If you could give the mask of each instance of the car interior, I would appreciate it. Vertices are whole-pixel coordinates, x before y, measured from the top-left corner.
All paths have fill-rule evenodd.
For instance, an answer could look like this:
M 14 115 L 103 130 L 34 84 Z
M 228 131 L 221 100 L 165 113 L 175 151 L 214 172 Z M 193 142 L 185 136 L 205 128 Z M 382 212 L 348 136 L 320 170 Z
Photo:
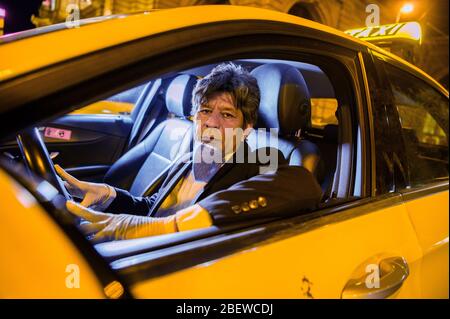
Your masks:
M 54 163 L 62 166 L 70 173 L 83 180 L 106 183 L 127 190 L 135 196 L 148 196 L 157 191 L 170 167 L 178 157 L 191 151 L 193 143 L 192 136 L 191 93 L 198 79 L 208 74 L 219 62 L 165 75 L 110 97 L 104 101 L 129 106 L 126 111 L 117 111 L 116 115 L 110 111 L 94 114 L 80 110 L 49 121 L 39 131 Z M 325 208 L 339 198 L 339 175 L 351 175 L 342 171 L 341 158 L 350 152 L 341 139 L 341 122 L 351 123 L 348 102 L 336 90 L 328 75 L 317 65 L 294 61 L 267 59 L 244 59 L 231 61 L 249 70 L 257 78 L 261 93 L 261 99 L 257 124 L 254 131 L 246 139 L 252 149 L 267 146 L 278 147 L 290 165 L 304 166 L 314 174 L 323 190 L 322 204 Z M 234 227 L 219 228 L 213 226 L 209 228 L 167 235 L 97 244 L 97 251 L 117 268 L 127 267 L 128 257 L 196 239 L 200 239 Z M 21 157 L 14 140 L 0 145 L 0 151 L 11 160 Z M 60 133 L 69 134 L 69 139 L 46 133 L 49 127 Z M 298 103 L 305 100 L 310 103 Z M 347 170 L 353 169 L 349 164 Z
M 276 147 L 280 150 L 291 165 L 306 166 L 317 178 L 328 196 L 331 177 L 325 174 L 326 167 L 333 173 L 337 148 L 337 124 L 326 124 L 323 131 L 327 133 L 324 144 L 318 135 L 307 136 L 307 130 L 311 125 L 311 110 L 307 110 L 303 113 L 296 108 L 299 100 L 306 99 L 310 100 L 310 92 L 303 76 L 294 66 L 281 63 L 270 63 L 257 66 L 253 65 L 252 74 L 257 78 L 261 91 L 261 101 L 257 126 L 255 131 L 248 137 L 247 141 L 252 149 L 277 144 Z M 174 77 L 163 86 L 163 81 L 155 81 L 153 85 L 159 87 L 159 91 L 164 93 L 165 106 L 161 104 L 161 99 L 150 98 L 150 103 L 155 102 L 152 106 L 145 105 L 146 109 L 164 108 L 166 112 L 159 113 L 167 118 L 151 122 L 137 130 L 135 135 L 132 129 L 131 139 L 134 145 L 109 168 L 104 177 L 104 182 L 117 187 L 128 190 L 135 196 L 151 195 L 157 184 L 164 179 L 164 174 L 176 158 L 191 151 L 192 144 L 191 93 L 198 77 L 211 70 L 204 67 L 200 70 L 189 70 Z M 278 134 L 274 137 L 268 136 L 270 127 L 278 130 Z M 331 153 L 327 162 L 321 157 L 321 145 L 324 153 Z M 268 94 L 276 84 L 279 88 L 280 94 Z M 150 94 L 157 91 L 151 89 Z M 309 72 L 319 72 L 313 69 Z M 153 126 L 151 130 L 148 126 Z
M 248 137 L 247 142 L 254 149 L 276 143 L 283 154 L 290 164 L 304 166 L 314 173 L 324 191 L 324 200 L 330 197 L 331 181 L 335 171 L 338 142 L 338 121 L 335 114 L 338 108 L 337 100 L 331 82 L 320 68 L 313 65 L 299 62 L 252 60 L 233 61 L 244 66 L 257 78 L 261 93 L 261 102 L 255 131 Z M 135 106 L 130 115 L 133 119 L 131 131 L 124 147 L 124 153 L 111 164 L 100 181 L 128 190 L 135 196 L 149 195 L 157 188 L 158 182 L 165 177 L 165 173 L 176 158 L 191 151 L 192 143 L 191 93 L 198 78 L 207 75 L 216 64 L 212 64 L 180 72 L 175 75 L 155 80 L 123 93 L 137 96 Z M 309 99 L 312 108 L 299 113 L 297 103 L 301 99 Z M 49 124 L 56 127 L 65 122 L 60 119 Z M 268 136 L 270 128 L 277 130 L 277 136 Z M 50 138 L 44 137 L 47 145 L 55 142 Z M 72 166 L 60 163 L 71 171 Z M 274 87 L 278 89 L 278 94 L 273 94 Z

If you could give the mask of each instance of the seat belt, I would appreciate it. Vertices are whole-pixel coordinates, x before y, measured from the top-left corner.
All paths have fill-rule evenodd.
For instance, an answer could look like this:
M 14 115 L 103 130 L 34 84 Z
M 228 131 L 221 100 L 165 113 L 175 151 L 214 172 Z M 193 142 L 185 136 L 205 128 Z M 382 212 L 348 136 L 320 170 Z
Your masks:
M 145 139 L 154 127 L 157 121 L 157 120 L 161 113 L 165 105 L 164 101 L 159 100 L 154 106 L 148 114 L 144 119 L 143 129 L 142 130 L 133 146 L 138 144 Z M 156 98 L 161 99 L 161 95 L 160 95 Z M 148 124 L 147 122 L 148 118 L 150 120 Z
M 161 80 L 159 79 L 153 83 L 149 91 L 146 95 L 142 100 L 142 105 L 134 123 L 130 137 L 129 142 L 125 151 L 127 151 L 136 145 L 138 141 L 141 134 L 140 133 L 143 129 L 144 124 L 148 118 L 149 114 L 148 114 L 148 108 L 152 105 L 155 98 L 158 98 L 158 94 L 161 86 Z

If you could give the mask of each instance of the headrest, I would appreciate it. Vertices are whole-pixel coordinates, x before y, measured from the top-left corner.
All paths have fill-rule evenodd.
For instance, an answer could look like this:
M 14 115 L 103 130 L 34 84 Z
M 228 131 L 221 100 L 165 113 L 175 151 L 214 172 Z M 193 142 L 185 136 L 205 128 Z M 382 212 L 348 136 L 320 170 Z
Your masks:
M 287 64 L 274 63 L 262 65 L 252 70 L 251 74 L 256 77 L 260 91 L 261 99 L 259 109 L 257 127 L 272 128 L 278 129 L 280 135 L 293 135 L 300 129 L 304 129 L 310 126 L 311 118 L 311 109 L 310 94 L 305 81 L 299 70 Z
M 167 89 L 165 98 L 167 110 L 179 117 L 186 117 L 190 116 L 192 107 L 191 102 L 192 92 L 197 80 L 195 76 L 186 74 L 182 74 L 175 77 L 169 85 Z

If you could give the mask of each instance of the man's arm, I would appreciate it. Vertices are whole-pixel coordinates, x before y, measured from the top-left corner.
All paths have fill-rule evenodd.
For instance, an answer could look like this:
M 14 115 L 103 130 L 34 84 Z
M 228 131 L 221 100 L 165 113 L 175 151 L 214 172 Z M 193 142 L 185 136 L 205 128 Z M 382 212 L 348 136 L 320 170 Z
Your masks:
M 281 165 L 276 172 L 257 175 L 251 178 L 237 183 L 225 190 L 214 193 L 194 205 L 177 212 L 176 217 L 177 229 L 180 231 L 208 227 L 212 225 L 220 225 L 238 221 L 276 216 L 290 216 L 316 209 L 320 201 L 322 194 L 321 188 L 314 177 L 309 171 L 302 167 L 295 166 Z M 124 190 L 116 189 L 117 197 L 106 211 L 114 213 L 125 213 L 145 216 L 156 199 L 157 194 L 147 197 L 134 197 Z
M 104 210 L 110 213 L 119 214 L 124 213 L 136 215 L 146 216 L 150 210 L 158 195 L 158 193 L 154 193 L 151 197 L 136 197 L 132 195 L 127 191 L 118 188 L 114 188 L 115 192 L 115 197 L 109 206 Z
M 124 213 L 145 216 L 147 216 L 151 208 L 156 200 L 158 196 L 158 192 L 155 193 L 148 197 L 136 197 L 132 195 L 127 191 L 118 188 L 114 188 L 114 198 L 106 208 L 105 211 L 116 214 Z M 180 165 L 184 165 L 190 159 L 191 155 L 190 153 L 181 156 L 172 164 L 165 175 L 164 179 L 159 187 L 160 190 L 164 188 L 166 184 L 170 181 L 175 172 L 177 172 L 180 167 Z
M 244 181 L 235 184 L 226 190 L 220 191 L 213 194 L 198 202 L 199 205 L 208 211 L 212 219 L 214 225 L 220 225 L 238 221 L 246 220 L 264 217 L 281 216 L 290 216 L 299 214 L 317 208 L 321 198 L 322 194 L 321 188 L 313 175 L 303 167 L 283 165 L 279 167 L 277 171 L 273 173 L 258 175 Z
M 120 214 L 119 215 L 100 213 L 69 201 L 66 206 L 70 212 L 90 222 L 80 226 L 86 235 L 94 235 L 92 241 L 97 242 L 144 237 L 171 233 L 179 231 L 190 230 L 245 220 L 279 216 L 293 216 L 316 208 L 321 199 L 321 191 L 320 187 L 310 172 L 302 167 L 282 166 L 275 173 L 259 175 L 233 185 L 229 189 L 212 194 L 198 203 L 182 210 L 171 216 L 160 218 Z M 137 199 L 130 195 L 131 200 Z

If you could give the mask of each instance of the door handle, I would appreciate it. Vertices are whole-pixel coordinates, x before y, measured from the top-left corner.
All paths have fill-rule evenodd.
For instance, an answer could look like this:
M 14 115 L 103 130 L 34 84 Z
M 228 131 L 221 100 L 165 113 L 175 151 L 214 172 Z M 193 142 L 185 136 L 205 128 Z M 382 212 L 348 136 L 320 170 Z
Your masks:
M 379 281 L 376 285 L 368 287 L 366 280 L 370 274 L 366 273 L 357 279 L 352 279 L 348 281 L 341 294 L 341 298 L 346 299 L 378 299 L 387 298 L 399 290 L 403 283 L 409 275 L 409 268 L 406 260 L 402 257 L 390 257 L 381 260 L 378 264 Z

